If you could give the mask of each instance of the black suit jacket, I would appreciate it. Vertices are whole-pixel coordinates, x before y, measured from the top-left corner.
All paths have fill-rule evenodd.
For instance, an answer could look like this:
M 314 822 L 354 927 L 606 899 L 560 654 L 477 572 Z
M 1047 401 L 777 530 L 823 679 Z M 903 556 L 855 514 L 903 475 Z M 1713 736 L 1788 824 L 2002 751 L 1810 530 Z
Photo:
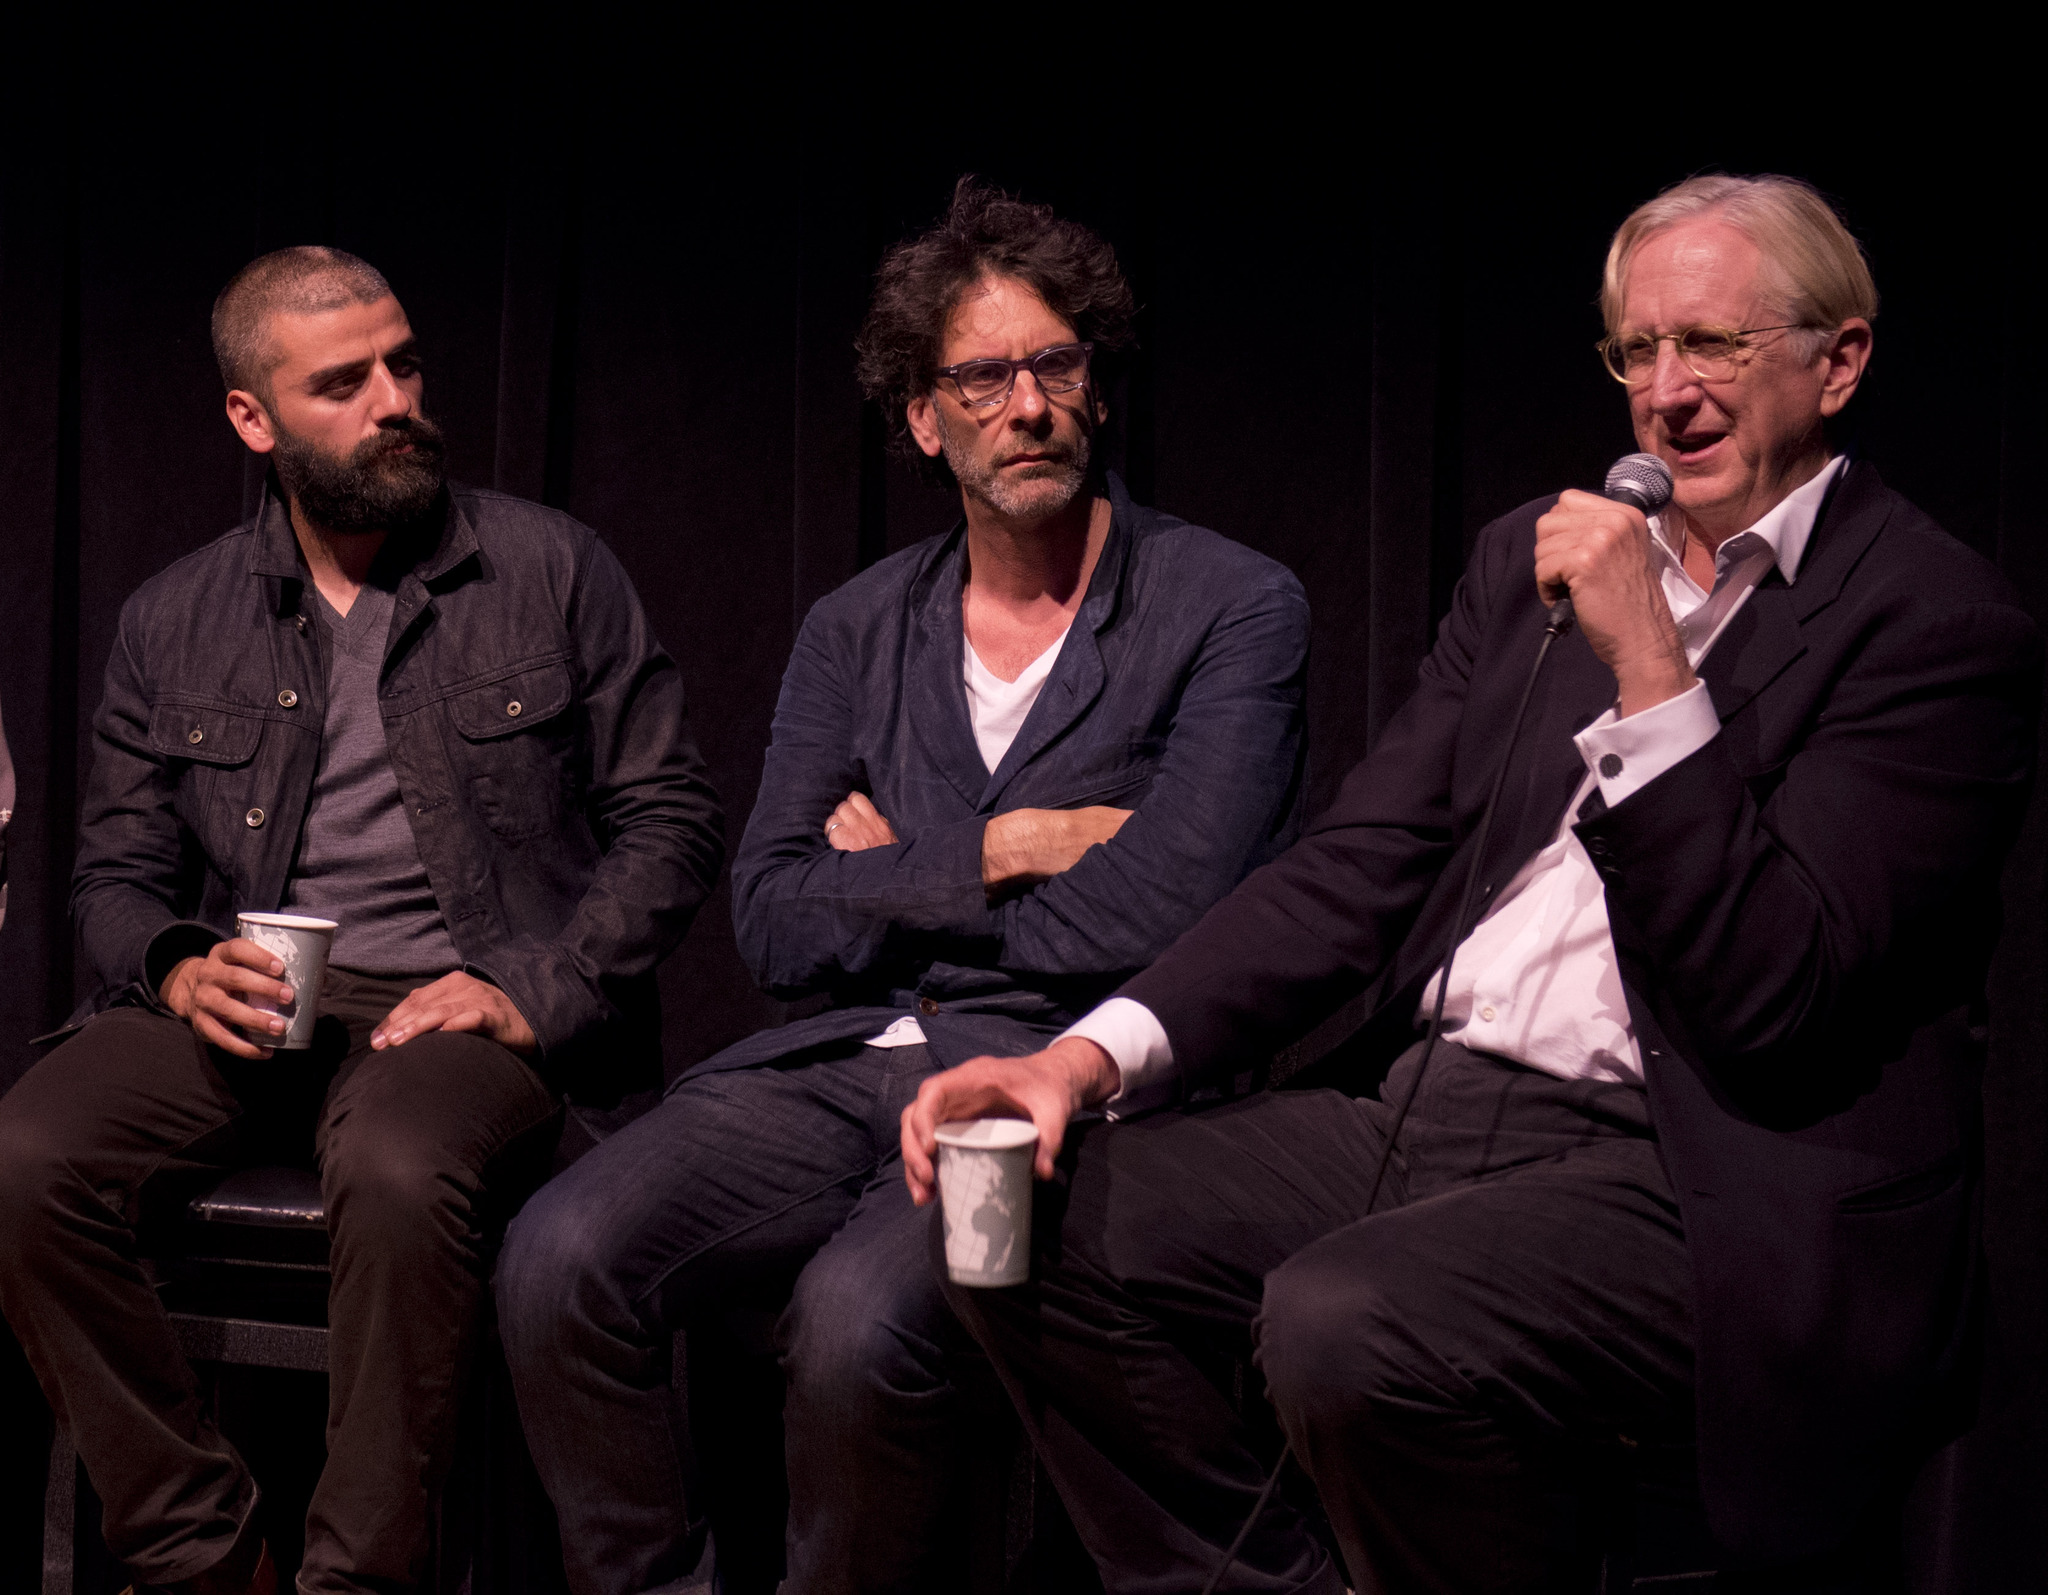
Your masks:
M 2032 768 L 2042 640 L 1994 568 L 1855 463 L 1824 506 L 1794 585 L 1772 570 L 1701 664 L 1722 724 L 1718 738 L 1611 810 L 1583 809 L 1575 828 L 1600 870 L 1660 1146 L 1680 1203 L 1696 1281 L 1698 1451 L 1709 1519 L 1733 1552 L 1769 1559 L 1822 1550 L 1836 1542 L 1953 1397 L 1968 1336 L 1983 982 L 1998 924 L 1997 874 L 2021 819 Z M 1410 1039 L 1419 992 L 1443 956 L 1475 829 L 1544 621 L 1532 576 L 1534 530 L 1544 499 L 1486 528 L 1411 699 L 1300 844 L 1249 879 L 1123 991 L 1159 1016 L 1190 1088 L 1298 1037 L 1381 976 L 1387 981 L 1362 1053 L 1382 1061 Z M 1570 737 L 1612 704 L 1615 680 L 1576 632 L 1555 645 L 1513 756 L 1480 878 L 1485 902 L 1553 835 L 1584 768 Z

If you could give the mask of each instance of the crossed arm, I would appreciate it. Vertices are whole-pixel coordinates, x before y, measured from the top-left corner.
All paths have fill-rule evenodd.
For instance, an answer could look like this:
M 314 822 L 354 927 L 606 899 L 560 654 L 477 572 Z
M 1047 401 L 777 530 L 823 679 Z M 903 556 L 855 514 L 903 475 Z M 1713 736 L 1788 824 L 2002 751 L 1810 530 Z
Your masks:
M 829 611 L 814 611 L 801 633 L 785 679 L 758 799 L 734 867 L 735 922 L 741 951 L 763 985 L 779 995 L 800 996 L 934 960 L 1004 971 L 1024 981 L 1116 977 L 1145 965 L 1235 883 L 1290 823 L 1300 771 L 1302 681 L 1307 640 L 1306 603 L 1289 577 L 1245 583 L 1193 644 L 1196 654 L 1179 682 L 1160 681 L 1157 690 L 1176 694 L 1157 764 L 1129 767 L 1130 808 L 1020 809 L 921 823 L 919 815 L 881 812 L 867 795 L 879 789 L 854 732 L 871 685 L 861 672 L 861 645 Z
M 1073 810 L 1019 809 L 991 818 L 984 832 L 981 855 L 983 885 L 992 898 L 1014 888 L 1035 885 L 1073 867 L 1090 847 L 1111 840 L 1132 811 L 1103 805 Z M 900 843 L 893 827 L 866 795 L 855 791 L 837 805 L 823 828 L 826 840 L 838 851 L 853 852 Z

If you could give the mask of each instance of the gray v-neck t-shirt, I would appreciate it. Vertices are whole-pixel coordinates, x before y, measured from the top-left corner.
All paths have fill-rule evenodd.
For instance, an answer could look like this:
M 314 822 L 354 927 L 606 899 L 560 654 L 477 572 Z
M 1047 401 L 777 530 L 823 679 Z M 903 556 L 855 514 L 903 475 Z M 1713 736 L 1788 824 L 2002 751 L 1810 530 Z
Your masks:
M 285 908 L 339 922 L 330 962 L 343 969 L 382 976 L 437 976 L 462 967 L 421 859 L 391 764 L 376 688 L 396 599 L 393 592 L 365 582 L 345 617 L 313 589 L 316 610 L 329 643 L 331 660 L 321 752 L 298 850 L 285 892 Z

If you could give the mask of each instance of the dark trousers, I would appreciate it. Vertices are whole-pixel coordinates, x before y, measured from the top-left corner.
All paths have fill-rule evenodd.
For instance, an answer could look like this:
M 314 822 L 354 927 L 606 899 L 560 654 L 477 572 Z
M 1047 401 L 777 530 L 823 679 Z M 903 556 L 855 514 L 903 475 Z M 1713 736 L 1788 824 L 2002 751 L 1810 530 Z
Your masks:
M 640 1595 L 685 1574 L 698 1554 L 668 1378 L 671 1336 L 695 1315 L 746 1306 L 778 1307 L 790 1507 L 785 1592 L 953 1591 L 961 1584 L 957 1397 L 946 1363 L 957 1349 L 971 1353 L 926 1263 L 925 1216 L 908 1201 L 898 1148 L 900 1114 L 936 1063 L 925 1046 L 870 1049 L 856 1043 L 821 1062 L 684 1076 L 654 1110 L 607 1140 L 535 1196 L 511 1228 L 496 1279 L 501 1327 L 530 1448 L 559 1514 L 570 1582 L 577 1595 Z
M 0 1102 L 0 1304 L 104 1504 L 108 1547 L 146 1582 L 176 1583 L 254 1549 L 244 1532 L 258 1493 L 242 1459 L 209 1420 L 164 1310 L 137 1260 L 136 1229 L 146 1209 L 181 1200 L 196 1182 L 237 1163 L 318 1157 L 331 1239 L 329 1453 L 310 1507 L 301 1588 L 321 1594 L 411 1588 L 425 1569 L 432 1498 L 450 1463 L 457 1406 L 488 1271 L 488 1238 L 506 1208 L 545 1171 L 558 1106 L 535 1072 L 506 1049 L 473 1035 L 432 1033 L 384 1053 L 368 1050 L 369 1031 L 413 985 L 329 971 L 315 1048 L 250 1062 L 202 1045 L 186 1024 L 135 1008 L 107 1011 L 34 1067 Z
M 1272 1092 L 1209 1109 L 1084 1128 L 1060 1179 L 1039 1190 L 1031 1283 L 1006 1291 L 945 1288 L 961 1319 L 994 1359 L 1112 1595 L 1198 1590 L 1247 1516 L 1274 1461 L 1214 1370 L 1253 1348 L 1286 1440 L 1314 1482 L 1358 1590 L 1470 1594 L 1571 1588 L 1585 1571 L 1560 1522 L 1639 1442 L 1681 1443 L 1691 1435 L 1691 1277 L 1676 1207 L 1636 1088 L 1556 1078 L 1440 1042 L 1370 1218 L 1364 1208 L 1392 1109 L 1332 1092 Z M 1223 1589 L 1337 1592 L 1344 1582 L 1305 1520 L 1282 1496 L 1263 1513 Z M 1420 1048 L 1398 1062 L 1384 1093 L 1398 1102 Z

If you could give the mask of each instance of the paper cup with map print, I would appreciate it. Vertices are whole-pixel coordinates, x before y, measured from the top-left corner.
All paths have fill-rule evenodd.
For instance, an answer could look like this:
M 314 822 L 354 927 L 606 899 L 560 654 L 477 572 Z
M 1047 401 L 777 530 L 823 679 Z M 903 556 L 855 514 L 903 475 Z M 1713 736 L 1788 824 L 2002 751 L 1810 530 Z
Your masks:
M 1012 1118 L 986 1118 L 945 1124 L 937 1128 L 938 1172 L 948 1273 L 953 1283 L 971 1287 L 1005 1287 L 1024 1283 L 1029 1276 L 1033 1162 L 1038 1135 L 1031 1122 Z
M 247 1033 L 253 1043 L 291 1051 L 310 1047 L 327 963 L 338 924 L 334 921 L 289 914 L 242 913 L 237 916 L 237 934 L 276 954 L 286 966 L 282 979 L 294 989 L 295 1001 L 283 1007 L 270 999 L 246 993 L 242 999 L 247 1005 L 265 1012 L 281 1014 L 291 1022 L 282 1037 L 262 1032 Z

